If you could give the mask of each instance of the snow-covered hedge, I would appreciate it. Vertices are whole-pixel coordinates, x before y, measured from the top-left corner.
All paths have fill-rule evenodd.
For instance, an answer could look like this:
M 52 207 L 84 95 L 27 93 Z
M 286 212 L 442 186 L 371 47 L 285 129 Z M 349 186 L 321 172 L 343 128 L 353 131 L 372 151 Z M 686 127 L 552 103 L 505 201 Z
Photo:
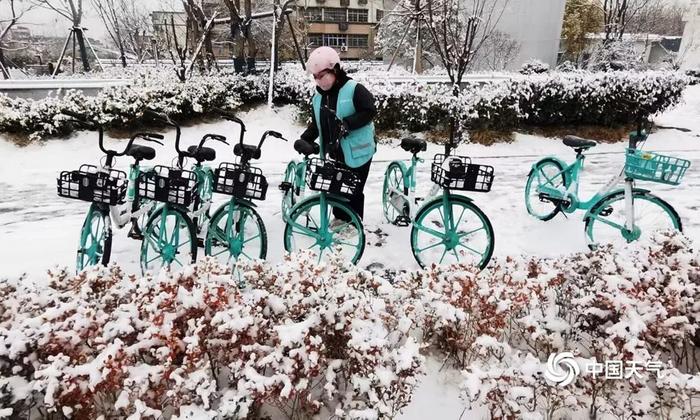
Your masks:
M 667 72 L 641 72 L 571 73 L 553 72 L 545 75 L 515 76 L 511 79 L 471 84 L 464 87 L 461 96 L 453 97 L 450 86 L 414 82 L 397 84 L 385 79 L 353 74 L 374 93 L 379 112 L 375 124 L 381 129 L 404 129 L 419 131 L 448 126 L 450 116 L 454 115 L 461 129 L 508 131 L 524 125 L 537 126 L 592 125 L 610 126 L 633 123 L 639 115 L 646 116 L 662 111 L 678 102 L 689 79 L 683 73 Z M 234 110 L 241 106 L 261 103 L 267 97 L 267 75 L 245 77 L 233 75 L 196 76 L 184 83 L 174 81 L 170 74 L 148 73 L 137 76 L 132 86 L 106 89 L 93 98 L 71 91 L 62 98 L 48 98 L 40 100 L 13 99 L 0 95 L 0 132 L 25 133 L 37 137 L 66 134 L 71 128 L 59 114 L 62 109 L 84 112 L 109 127 L 133 126 L 139 123 L 140 113 L 147 106 L 171 114 L 180 120 L 208 114 L 215 108 Z M 313 86 L 307 75 L 295 69 L 287 69 L 277 74 L 275 97 L 278 102 L 300 105 L 303 113 L 308 114 Z
M 138 278 L 126 275 L 116 267 L 92 271 L 73 278 L 62 273 L 52 275 L 51 288 L 37 289 L 21 284 L 0 286 L 4 297 L 0 307 L 0 411 L 11 409 L 14 416 L 24 416 L 36 409 L 44 416 L 56 411 L 73 418 L 135 418 L 186 417 L 194 412 L 209 417 L 218 415 L 224 418 L 259 418 L 262 411 L 280 412 L 292 419 L 323 412 L 343 418 L 393 418 L 409 402 L 423 364 L 418 345 L 408 334 L 407 324 L 390 299 L 377 292 L 386 281 L 343 270 L 342 262 L 323 268 L 300 255 L 278 270 L 266 264 L 251 265 L 246 277 L 251 288 L 243 290 L 221 269 L 205 262 L 181 274 L 162 273 L 159 278 Z
M 698 323 L 700 319 L 700 253 L 688 239 L 677 233 L 659 234 L 649 243 L 614 252 L 607 249 L 553 259 L 514 257 L 496 259 L 490 268 L 480 273 L 468 266 L 435 267 L 386 279 L 338 261 L 320 267 L 303 256 L 293 256 L 275 268 L 267 263 L 252 263 L 246 270 L 246 287 L 241 290 L 224 269 L 204 261 L 180 274 L 162 273 L 157 279 L 128 276 L 116 267 L 88 272 L 76 277 L 61 273 L 50 274 L 51 286 L 32 286 L 27 279 L 0 282 L 0 415 L 47 417 L 56 411 L 69 418 L 199 417 L 241 418 L 245 417 L 300 418 L 318 413 L 326 417 L 373 419 L 395 417 L 409 402 L 423 372 L 424 356 L 436 357 L 464 373 L 461 395 L 467 409 L 496 418 L 552 418 L 570 412 L 611 415 L 618 418 L 676 418 L 693 415 L 700 392 Z M 570 385 L 559 386 L 544 375 L 552 353 L 572 352 L 570 361 L 581 370 Z M 647 367 L 627 377 L 612 380 L 585 368 L 606 361 Z

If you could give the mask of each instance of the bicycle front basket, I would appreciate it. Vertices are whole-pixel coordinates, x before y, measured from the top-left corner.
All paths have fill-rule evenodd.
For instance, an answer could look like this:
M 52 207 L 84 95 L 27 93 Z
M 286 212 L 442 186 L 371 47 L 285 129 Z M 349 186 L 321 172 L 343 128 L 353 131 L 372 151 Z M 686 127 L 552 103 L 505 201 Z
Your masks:
M 214 174 L 214 191 L 218 193 L 229 195 L 239 198 L 247 198 L 251 199 L 264 200 L 268 186 L 267 180 L 259 168 L 251 167 L 244 167 L 238 164 L 223 162 L 217 169 Z
M 348 195 L 354 195 L 360 184 L 360 180 L 358 176 L 348 168 L 342 165 L 332 161 L 325 161 L 318 158 L 309 159 L 306 170 L 306 182 L 310 189 L 317 191 Z
M 140 173 L 138 180 L 138 192 L 139 196 L 156 201 L 179 205 L 189 207 L 197 193 L 197 185 L 196 174 L 191 171 L 163 166 L 155 166 L 152 170 Z
M 494 169 L 492 166 L 476 164 L 471 163 L 471 158 L 463 156 L 446 156 L 443 154 L 437 154 L 434 158 L 431 169 L 431 180 L 443 188 L 457 190 L 480 192 L 489 192 L 492 186 L 494 174 Z
M 62 171 L 57 179 L 57 191 L 59 196 L 69 198 L 90 202 L 103 203 L 112 206 L 123 203 L 125 199 L 127 184 L 127 180 L 126 173 L 120 170 L 110 169 L 99 170 L 96 166 L 84 164 L 78 170 L 68 171 Z
M 688 168 L 690 167 L 690 161 L 678 158 L 658 154 L 640 150 L 627 148 L 625 167 L 625 172 L 630 178 L 673 185 L 679 185 Z

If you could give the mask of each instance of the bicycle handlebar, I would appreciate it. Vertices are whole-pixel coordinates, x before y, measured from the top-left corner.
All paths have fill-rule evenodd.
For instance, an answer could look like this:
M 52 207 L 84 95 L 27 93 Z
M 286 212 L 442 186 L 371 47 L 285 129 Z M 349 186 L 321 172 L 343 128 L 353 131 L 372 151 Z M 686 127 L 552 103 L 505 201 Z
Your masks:
M 148 108 L 143 111 L 143 116 L 154 120 L 159 121 L 164 124 L 175 128 L 176 132 L 175 147 L 178 157 L 179 166 L 182 166 L 183 159 L 188 155 L 186 151 L 181 151 L 180 146 L 181 130 L 179 125 L 172 120 L 169 116 L 163 113 L 160 113 Z

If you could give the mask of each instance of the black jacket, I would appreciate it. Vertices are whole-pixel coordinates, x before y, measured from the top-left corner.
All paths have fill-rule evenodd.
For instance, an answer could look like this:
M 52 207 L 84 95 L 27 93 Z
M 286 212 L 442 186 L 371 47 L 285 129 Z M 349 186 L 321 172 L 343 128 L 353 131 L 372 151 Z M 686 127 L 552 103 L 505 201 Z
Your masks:
M 344 161 L 341 149 L 338 144 L 338 137 L 340 133 L 340 127 L 334 113 L 325 112 L 322 106 L 326 106 L 335 112 L 339 90 L 345 85 L 350 78 L 342 72 L 337 75 L 336 84 L 328 91 L 324 91 L 317 87 L 317 90 L 321 96 L 321 102 L 320 123 L 324 145 L 324 149 L 334 160 Z M 348 131 L 360 128 L 370 123 L 376 114 L 376 109 L 373 96 L 363 85 L 358 83 L 355 89 L 353 97 L 353 103 L 356 113 L 343 119 L 343 123 Z M 301 139 L 310 142 L 315 142 L 319 135 L 314 113 L 312 111 L 312 120 L 308 127 L 301 135 Z

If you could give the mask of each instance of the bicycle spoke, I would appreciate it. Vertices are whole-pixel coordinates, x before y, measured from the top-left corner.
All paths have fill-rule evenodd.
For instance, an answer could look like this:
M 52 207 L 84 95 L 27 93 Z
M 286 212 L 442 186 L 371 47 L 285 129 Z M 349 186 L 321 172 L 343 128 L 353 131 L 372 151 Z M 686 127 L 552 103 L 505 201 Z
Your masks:
M 241 251 L 241 255 L 242 255 L 249 259 L 249 260 L 253 260 L 253 258 L 251 257 L 243 251 Z
M 421 224 L 415 224 L 416 228 L 422 231 L 430 234 L 444 241 L 444 240 L 446 236 L 445 234 L 429 228 Z
M 178 257 L 175 257 L 172 262 L 176 262 L 177 263 L 182 267 L 184 267 L 184 265 L 176 258 Z
M 439 264 L 443 264 L 442 263 L 447 252 L 448 250 L 446 246 L 444 250 L 439 262 Z
M 479 256 L 484 256 L 482 255 L 486 252 L 481 252 L 474 249 L 466 245 L 462 242 L 460 242 L 456 245 L 461 246 L 471 252 Z
M 261 236 L 259 233 L 253 237 L 250 238 L 243 241 L 243 244 L 245 244 L 260 237 Z
M 341 231 L 346 227 L 352 224 L 352 222 L 347 222 L 343 224 L 338 226 L 331 230 L 332 233 L 337 233 Z
M 191 244 L 192 241 L 188 239 L 186 242 L 184 242 L 177 246 L 177 249 L 179 249 L 185 245 Z
M 458 238 L 463 238 L 463 237 L 471 235 L 482 230 L 485 230 L 485 228 L 486 227 L 482 226 L 478 228 L 468 232 L 463 232 L 458 234 Z
M 460 216 L 454 226 L 457 227 L 461 221 L 464 214 L 467 209 L 467 207 L 463 207 L 462 212 L 460 215 Z
M 352 243 L 341 241 L 333 241 L 334 244 L 346 245 L 347 246 L 357 247 L 359 245 L 356 243 Z
M 423 253 L 422 252 L 435 247 L 443 244 L 444 243 L 442 240 L 441 242 L 437 242 L 426 247 L 418 250 L 415 252 L 419 253 Z
M 593 216 L 592 216 L 594 219 L 608 225 L 621 231 L 625 229 L 625 227 L 623 226 L 608 220 L 603 217 Z
M 223 248 L 220 252 L 213 254 L 209 255 L 212 257 L 216 257 L 226 252 L 229 252 L 230 254 L 230 250 L 226 247 L 227 248 Z
M 154 261 L 162 257 L 161 256 L 159 253 L 158 255 L 150 260 L 147 261 L 146 264 L 149 264 Z

